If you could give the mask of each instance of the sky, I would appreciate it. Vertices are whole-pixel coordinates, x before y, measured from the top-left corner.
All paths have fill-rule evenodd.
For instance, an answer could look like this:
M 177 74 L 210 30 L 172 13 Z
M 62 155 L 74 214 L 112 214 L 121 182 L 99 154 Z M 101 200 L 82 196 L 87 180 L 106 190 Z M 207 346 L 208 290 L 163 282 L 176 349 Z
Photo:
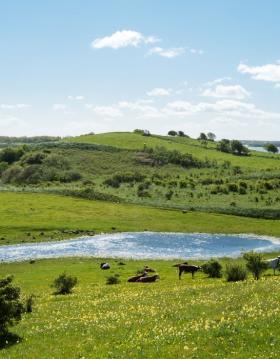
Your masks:
M 280 24 L 279 20 L 280 0 L 257 1 L 253 0 L 132 0 L 50 0 L 46 1 L 28 0 L 0 1 L 0 135 L 21 136 L 48 135 L 71 136 L 92 132 L 129 131 L 137 128 L 146 129 L 153 133 L 166 134 L 170 129 L 181 130 L 195 138 L 201 132 L 214 132 L 218 138 L 280 140 Z

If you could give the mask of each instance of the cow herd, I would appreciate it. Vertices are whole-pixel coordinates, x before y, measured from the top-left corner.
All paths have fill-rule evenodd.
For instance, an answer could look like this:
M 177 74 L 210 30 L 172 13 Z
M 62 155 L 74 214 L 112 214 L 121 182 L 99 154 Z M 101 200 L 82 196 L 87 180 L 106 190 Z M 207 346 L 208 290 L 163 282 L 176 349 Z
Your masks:
M 149 267 L 150 266 L 145 265 L 143 269 L 136 275 L 128 278 L 127 282 L 149 283 L 154 282 L 160 279 L 159 275 L 158 275 L 154 269 Z M 184 262 L 173 265 L 173 267 L 177 267 L 178 271 L 179 278 L 180 280 L 183 273 L 191 273 L 192 278 L 194 278 L 195 273 L 203 269 L 201 266 L 190 264 L 188 262 Z M 280 255 L 276 258 L 266 260 L 267 268 L 273 269 L 275 276 L 275 271 L 280 268 Z M 109 263 L 104 262 L 100 264 L 100 269 L 107 270 L 111 268 Z M 120 262 L 119 264 L 125 264 Z

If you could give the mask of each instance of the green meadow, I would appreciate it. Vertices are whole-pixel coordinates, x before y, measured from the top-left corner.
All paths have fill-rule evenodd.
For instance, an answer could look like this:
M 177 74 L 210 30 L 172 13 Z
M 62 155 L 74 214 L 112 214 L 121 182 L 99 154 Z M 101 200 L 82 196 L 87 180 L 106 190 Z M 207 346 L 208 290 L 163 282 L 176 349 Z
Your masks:
M 221 233 L 253 233 L 274 236 L 280 236 L 280 221 L 264 219 L 242 217 L 212 213 L 162 209 L 145 206 L 138 206 L 130 204 L 114 203 L 75 198 L 67 196 L 36 193 L 5 193 L 0 193 L 0 234 L 0 244 L 11 244 L 25 242 L 36 242 L 62 239 L 90 233 L 133 231 L 145 231 L 196 232 Z
M 280 275 L 273 276 L 268 270 L 262 280 L 254 281 L 250 276 L 246 282 L 227 283 L 224 279 L 211 279 L 202 273 L 197 273 L 192 281 L 190 274 L 185 274 L 180 281 L 173 261 L 124 261 L 125 265 L 119 265 L 119 260 L 109 260 L 112 268 L 108 271 L 99 270 L 100 259 L 64 259 L 5 264 L 0 264 L 0 277 L 9 273 L 15 275 L 15 283 L 21 287 L 23 296 L 35 295 L 33 313 L 25 314 L 23 320 L 11 330 L 16 335 L 14 343 L 6 343 L 0 351 L 0 358 L 45 358 L 98 358 L 103 359 L 114 358 L 214 358 L 227 359 L 254 358 L 263 359 L 279 357 L 280 343 L 279 311 Z M 70 295 L 54 295 L 50 286 L 54 278 L 64 271 L 77 277 L 79 282 Z M 127 283 L 127 279 L 145 264 L 156 269 L 160 276 L 160 281 L 151 284 L 135 283 Z M 115 285 L 106 285 L 106 278 L 117 273 L 122 283 Z M 233 260 L 220 260 L 223 265 Z

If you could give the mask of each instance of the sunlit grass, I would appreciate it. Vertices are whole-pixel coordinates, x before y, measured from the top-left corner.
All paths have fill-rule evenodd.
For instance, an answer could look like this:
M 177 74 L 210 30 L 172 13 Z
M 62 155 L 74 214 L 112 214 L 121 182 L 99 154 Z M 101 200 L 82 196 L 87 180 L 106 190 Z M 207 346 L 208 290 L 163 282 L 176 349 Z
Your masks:
M 176 270 L 170 261 L 148 261 L 149 265 L 156 268 L 161 278 L 159 282 L 151 284 L 127 283 L 126 279 L 147 262 L 126 261 L 126 265 L 120 266 L 117 261 L 109 260 L 113 268 L 109 271 L 100 271 L 98 260 L 91 259 L 41 260 L 34 263 L 0 264 L 0 276 L 10 273 L 15 275 L 16 283 L 21 286 L 25 295 L 32 293 L 36 295 L 34 312 L 25 316 L 23 321 L 12 331 L 21 337 L 22 341 L 0 352 L 0 358 L 185 358 L 278 358 L 280 346 L 279 308 L 280 276 L 268 276 L 257 282 L 250 278 L 247 282 L 227 283 L 222 279 L 210 279 L 200 272 L 193 281 L 187 274 L 180 282 Z M 54 296 L 50 285 L 53 279 L 64 270 L 79 278 L 79 283 L 70 296 Z M 121 284 L 109 286 L 105 284 L 107 276 L 120 273 Z

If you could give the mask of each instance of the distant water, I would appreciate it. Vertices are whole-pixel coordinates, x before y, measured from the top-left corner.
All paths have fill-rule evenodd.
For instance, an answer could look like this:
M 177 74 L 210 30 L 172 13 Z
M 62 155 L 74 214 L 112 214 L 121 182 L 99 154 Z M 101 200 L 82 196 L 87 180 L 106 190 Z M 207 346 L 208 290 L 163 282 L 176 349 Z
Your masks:
M 264 148 L 260 146 L 261 147 L 255 146 L 246 146 L 251 150 L 262 152 L 268 153 L 268 151 Z M 280 147 L 278 147 L 278 151 L 280 152 Z
M 69 240 L 65 240 L 57 242 L 49 242 L 33 244 L 25 244 L 0 246 L 0 261 L 19 261 L 43 258 L 71 257 L 76 256 L 90 256 L 102 258 L 109 257 L 141 259 L 159 259 L 188 258 L 198 259 L 224 256 L 235 257 L 246 251 L 252 250 L 261 251 L 267 251 L 280 250 L 280 239 L 276 238 L 244 234 L 236 235 L 210 234 L 192 233 L 194 234 L 177 233 L 137 232 L 139 233 L 125 233 L 105 234 Z

